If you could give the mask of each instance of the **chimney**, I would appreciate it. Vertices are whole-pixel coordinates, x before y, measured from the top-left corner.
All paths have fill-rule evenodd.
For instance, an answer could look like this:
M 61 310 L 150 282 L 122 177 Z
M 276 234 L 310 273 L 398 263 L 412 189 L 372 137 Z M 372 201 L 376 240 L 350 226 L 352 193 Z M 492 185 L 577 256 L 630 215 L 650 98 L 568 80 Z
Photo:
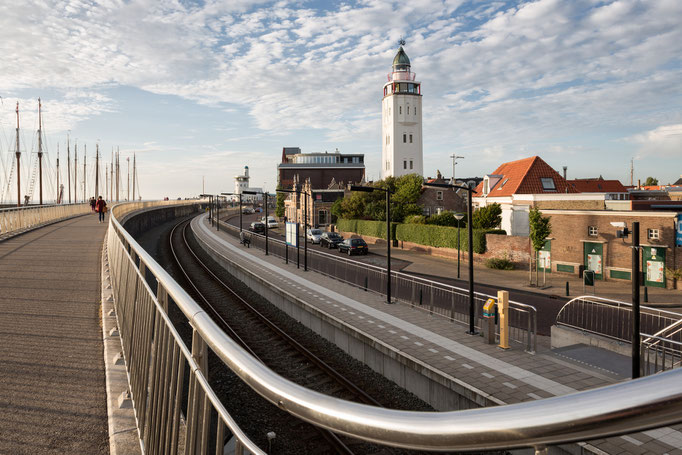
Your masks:
M 563 177 L 566 181 L 567 177 L 567 166 L 563 166 Z
M 641 179 L 638 179 L 638 182 L 637 189 L 641 189 Z

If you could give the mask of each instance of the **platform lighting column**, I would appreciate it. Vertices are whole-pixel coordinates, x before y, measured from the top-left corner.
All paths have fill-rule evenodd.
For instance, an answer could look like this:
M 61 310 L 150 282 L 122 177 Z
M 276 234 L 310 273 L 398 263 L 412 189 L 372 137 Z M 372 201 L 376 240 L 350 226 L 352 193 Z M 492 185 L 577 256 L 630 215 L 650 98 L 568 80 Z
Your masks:
M 473 204 L 472 200 L 473 196 L 473 189 L 465 185 L 458 185 L 434 183 L 426 183 L 423 185 L 428 187 L 451 188 L 459 188 L 468 191 L 467 202 L 468 248 L 469 272 L 469 287 L 468 291 L 469 297 L 469 329 L 466 334 L 474 335 L 478 333 L 475 330 L 475 304 L 474 281 L 473 254 Z
M 460 276 L 460 226 L 460 222 L 464 217 L 464 215 L 460 214 L 456 214 L 458 215 L 454 215 L 457 221 L 458 234 L 457 245 L 458 252 L 457 273 L 457 277 L 459 280 Z
M 265 255 L 269 255 L 268 244 L 268 234 L 269 230 L 268 225 L 268 198 L 269 194 L 267 191 L 264 193 L 265 203 Z
M 633 222 L 632 225 L 632 316 L 632 379 L 640 377 L 640 276 L 639 253 L 640 248 L 639 237 L 639 222 Z
M 219 225 L 220 221 L 219 212 L 219 201 L 220 196 L 218 195 L 215 196 L 216 204 L 216 230 L 219 231 L 220 231 Z

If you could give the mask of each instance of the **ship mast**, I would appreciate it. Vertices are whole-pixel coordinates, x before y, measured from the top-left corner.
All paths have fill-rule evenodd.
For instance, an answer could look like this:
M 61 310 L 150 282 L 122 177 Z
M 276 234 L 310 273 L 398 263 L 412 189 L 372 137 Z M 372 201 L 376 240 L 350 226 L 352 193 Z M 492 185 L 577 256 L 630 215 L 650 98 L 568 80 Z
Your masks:
M 17 206 L 20 207 L 21 205 L 21 200 L 20 177 L 20 156 L 21 154 L 20 149 L 19 126 L 19 103 L 17 100 L 16 109 L 17 124 L 16 131 L 16 149 L 15 154 L 16 152 L 17 168 Z
M 75 155 L 74 160 L 74 203 L 77 203 L 77 193 L 78 195 L 77 186 L 77 181 L 78 183 L 77 174 L 78 165 L 77 160 L 77 142 L 76 140 L 74 151 Z
M 114 183 L 114 155 L 113 146 L 112 149 L 110 175 L 110 182 L 109 201 L 113 201 L 114 197 L 113 193 Z
M 60 183 L 59 162 L 59 143 L 57 143 L 57 147 L 56 168 L 56 189 L 57 193 L 56 197 L 55 204 L 59 204 L 60 202 L 59 191 L 60 191 L 59 187 Z
M 116 202 L 119 202 L 120 190 L 120 151 L 117 146 L 116 161 Z
M 95 190 L 94 195 L 95 199 L 97 199 L 99 195 L 99 153 L 98 144 L 96 144 L 96 153 L 95 174 Z
M 42 168 L 42 159 L 43 155 L 42 144 L 42 121 L 41 104 L 41 100 L 42 99 L 38 98 L 39 106 L 39 118 L 38 141 L 38 154 L 39 176 L 39 205 L 43 205 L 43 191 Z
M 133 169 L 133 180 L 132 184 L 133 188 L 133 196 L 132 200 L 135 201 L 136 193 L 135 189 L 136 189 L 135 183 L 136 171 L 136 157 L 134 152 Z
M 71 176 L 70 155 L 70 149 L 69 136 L 67 133 L 67 172 L 68 188 L 69 204 L 71 204 Z
M 87 198 L 87 179 L 86 181 L 87 173 L 86 162 L 87 158 L 86 153 L 87 155 L 87 146 L 88 145 L 84 144 L 83 168 L 83 177 L 84 181 L 83 194 L 83 201 L 84 203 L 88 201 Z

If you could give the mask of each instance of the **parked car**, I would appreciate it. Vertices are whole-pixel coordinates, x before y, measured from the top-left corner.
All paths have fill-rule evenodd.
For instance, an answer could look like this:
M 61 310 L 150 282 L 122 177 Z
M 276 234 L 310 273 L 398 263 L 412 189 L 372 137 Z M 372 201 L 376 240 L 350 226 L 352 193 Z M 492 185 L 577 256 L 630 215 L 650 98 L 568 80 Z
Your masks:
M 259 221 L 256 221 L 251 223 L 250 228 L 251 231 L 257 233 L 264 233 L 265 231 L 265 224 Z
M 249 207 L 243 207 L 242 212 L 244 214 L 251 214 L 255 213 L 255 210 L 253 208 Z
M 329 248 L 327 249 L 337 248 L 340 243 L 344 240 L 342 236 L 337 233 L 333 232 L 324 232 L 320 239 L 320 246 Z
M 306 238 L 314 244 L 319 244 L 321 240 L 322 232 L 320 229 L 312 228 L 307 230 Z
M 366 243 L 363 239 L 346 239 L 337 245 L 340 253 L 347 253 L 349 256 L 353 254 L 361 254 L 368 255 L 368 247 Z
M 268 229 L 276 228 L 278 227 L 278 223 L 274 216 L 268 216 L 267 221 Z M 262 217 L 261 220 L 262 223 L 265 223 L 266 221 L 265 217 Z

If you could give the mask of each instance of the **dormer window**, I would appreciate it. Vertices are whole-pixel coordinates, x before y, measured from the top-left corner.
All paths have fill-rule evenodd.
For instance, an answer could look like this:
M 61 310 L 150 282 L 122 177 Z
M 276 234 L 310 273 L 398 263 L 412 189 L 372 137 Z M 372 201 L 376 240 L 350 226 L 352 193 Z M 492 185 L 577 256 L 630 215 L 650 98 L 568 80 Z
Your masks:
M 556 191 L 556 187 L 553 178 L 542 178 L 540 179 L 541 181 L 543 190 L 552 191 Z

